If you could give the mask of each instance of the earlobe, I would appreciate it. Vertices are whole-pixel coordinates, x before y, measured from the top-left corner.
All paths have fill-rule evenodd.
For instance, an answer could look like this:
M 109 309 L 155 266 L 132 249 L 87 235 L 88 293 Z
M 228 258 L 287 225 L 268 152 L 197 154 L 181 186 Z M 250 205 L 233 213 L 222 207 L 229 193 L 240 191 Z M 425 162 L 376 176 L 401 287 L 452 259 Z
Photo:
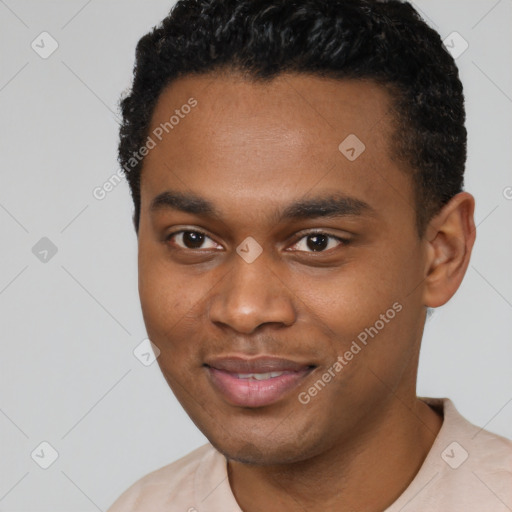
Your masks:
M 452 198 L 430 222 L 426 234 L 427 254 L 424 278 L 424 305 L 430 307 L 438 307 L 444 304 L 453 296 L 460 285 L 467 269 L 476 236 L 476 230 L 474 222 L 474 211 L 475 201 L 473 196 L 466 192 L 460 192 Z

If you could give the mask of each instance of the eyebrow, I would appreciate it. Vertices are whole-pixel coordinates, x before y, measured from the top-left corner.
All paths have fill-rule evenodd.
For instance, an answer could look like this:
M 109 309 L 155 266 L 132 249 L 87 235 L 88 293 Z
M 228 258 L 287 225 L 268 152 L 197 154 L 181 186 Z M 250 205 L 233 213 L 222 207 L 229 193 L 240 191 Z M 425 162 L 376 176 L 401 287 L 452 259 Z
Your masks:
M 340 193 L 315 197 L 308 199 L 300 199 L 289 204 L 284 209 L 277 212 L 277 221 L 314 219 L 322 217 L 329 218 L 352 216 L 376 216 L 376 211 L 367 202 Z M 219 220 L 223 219 L 222 215 L 212 202 L 195 194 L 168 190 L 155 196 L 150 205 L 150 211 L 153 212 L 171 209 L 200 216 L 204 216 Z

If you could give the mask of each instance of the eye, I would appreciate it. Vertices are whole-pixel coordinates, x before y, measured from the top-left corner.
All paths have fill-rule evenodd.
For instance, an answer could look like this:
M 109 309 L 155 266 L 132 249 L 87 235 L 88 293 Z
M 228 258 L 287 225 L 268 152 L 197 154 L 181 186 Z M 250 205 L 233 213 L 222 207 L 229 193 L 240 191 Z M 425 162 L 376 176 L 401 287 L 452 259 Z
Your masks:
M 165 237 L 165 241 L 170 243 L 173 238 L 177 238 L 173 244 L 177 244 L 179 248 L 192 250 L 197 249 L 215 249 L 218 245 L 209 237 L 204 233 L 200 231 L 194 230 L 181 230 L 171 233 Z M 209 247 L 201 247 L 205 242 L 205 240 L 210 240 L 211 244 Z
M 298 247 L 298 251 L 309 252 L 326 252 L 334 247 L 341 245 L 347 245 L 351 240 L 323 232 L 311 232 L 301 237 L 292 247 Z

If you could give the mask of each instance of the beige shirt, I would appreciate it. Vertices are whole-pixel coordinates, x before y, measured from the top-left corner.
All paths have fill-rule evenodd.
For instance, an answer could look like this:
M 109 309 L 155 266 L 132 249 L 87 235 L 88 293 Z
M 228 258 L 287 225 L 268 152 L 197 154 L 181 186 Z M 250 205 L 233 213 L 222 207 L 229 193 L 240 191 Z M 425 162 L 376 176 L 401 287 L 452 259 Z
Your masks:
M 512 512 L 512 441 L 491 433 L 473 425 L 462 417 L 449 399 L 421 398 L 444 414 L 444 421 L 431 449 L 419 471 L 405 491 L 385 512 Z M 174 462 L 148 474 L 136 482 L 122 494 L 107 512 L 242 512 L 231 490 L 227 474 L 227 460 L 210 444 L 206 444 Z

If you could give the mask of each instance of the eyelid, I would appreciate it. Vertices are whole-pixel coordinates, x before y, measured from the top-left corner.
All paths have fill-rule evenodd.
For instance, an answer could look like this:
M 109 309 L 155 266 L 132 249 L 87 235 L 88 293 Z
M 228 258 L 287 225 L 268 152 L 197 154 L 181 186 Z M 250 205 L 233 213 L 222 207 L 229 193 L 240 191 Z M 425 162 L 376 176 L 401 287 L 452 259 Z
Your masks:
M 300 231 L 294 235 L 292 246 L 295 245 L 304 238 L 311 235 L 318 234 L 325 235 L 330 238 L 333 238 L 340 242 L 340 245 L 347 245 L 351 242 L 351 238 L 338 235 L 331 232 L 326 228 L 313 228 Z M 214 239 L 201 229 L 197 228 L 182 227 L 165 235 L 163 241 L 168 243 L 172 237 L 184 232 L 192 232 L 201 234 L 208 238 L 219 245 Z M 178 249 L 187 250 L 194 252 L 205 252 L 213 249 L 192 249 L 180 247 L 178 245 Z M 319 254 L 328 252 L 334 249 L 331 249 L 327 251 L 320 251 Z M 301 252 L 309 253 L 308 251 L 296 251 Z
M 201 234 L 209 237 L 210 238 L 208 234 L 200 229 L 194 228 L 181 228 L 178 230 L 176 230 L 164 235 L 164 240 L 168 240 L 169 239 L 173 236 L 180 233 L 185 232 L 193 232 Z
M 328 229 L 315 228 L 312 229 L 301 231 L 294 236 L 294 240 L 292 246 L 296 245 L 305 237 L 317 234 L 326 236 L 329 238 L 333 238 L 340 242 L 340 246 L 345 246 L 349 244 L 352 240 L 351 238 L 331 233 Z M 320 251 L 316 253 L 313 250 L 311 253 L 308 251 L 298 251 L 296 252 L 311 254 L 322 254 L 329 253 L 337 248 L 333 248 L 325 251 Z
M 196 228 L 181 228 L 164 235 L 163 242 L 168 243 L 171 239 L 173 237 L 177 235 L 185 232 L 189 232 L 198 233 L 203 235 L 208 238 L 215 243 L 219 245 L 215 240 L 204 231 L 200 229 Z M 195 252 L 199 252 L 202 251 L 206 252 L 206 249 L 194 249 L 184 248 L 178 246 L 178 249 L 187 250 Z M 207 249 L 211 251 L 213 249 Z
M 345 241 L 349 241 L 349 236 L 345 237 L 339 234 L 332 233 L 328 228 L 313 228 L 307 229 L 297 232 L 294 236 L 298 241 L 305 236 L 309 235 L 320 234 L 327 235 L 340 240 Z

